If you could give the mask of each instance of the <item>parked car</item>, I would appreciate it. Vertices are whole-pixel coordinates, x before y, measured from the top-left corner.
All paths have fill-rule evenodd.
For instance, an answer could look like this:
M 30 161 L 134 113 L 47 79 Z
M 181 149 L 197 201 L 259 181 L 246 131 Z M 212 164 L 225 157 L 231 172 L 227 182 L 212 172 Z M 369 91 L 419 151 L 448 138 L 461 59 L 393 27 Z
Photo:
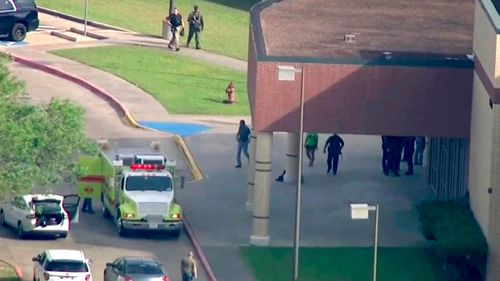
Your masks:
M 107 263 L 104 272 L 104 281 L 168 281 L 167 273 L 163 270 L 161 265 L 153 257 L 120 257 L 111 263 Z
M 32 195 L 16 196 L 9 202 L 6 202 L 0 205 L 0 224 L 3 226 L 9 226 L 16 229 L 19 238 L 23 238 L 28 235 L 46 235 L 65 238 L 69 231 L 70 221 L 76 216 L 80 199 L 78 195 L 73 195 L 63 196 L 51 194 L 41 195 L 43 194 L 36 194 Z
M 16 41 L 21 41 L 25 39 L 27 32 L 36 30 L 39 26 L 38 12 L 34 0 L 0 0 L 0 36 L 9 38 L 9 40 Z
M 80 281 L 92 281 L 92 277 L 90 267 L 90 260 L 86 258 L 83 252 L 78 250 L 63 250 L 56 249 L 52 250 L 45 250 L 32 259 L 34 263 L 33 272 L 33 281 L 59 281 L 63 280 Z

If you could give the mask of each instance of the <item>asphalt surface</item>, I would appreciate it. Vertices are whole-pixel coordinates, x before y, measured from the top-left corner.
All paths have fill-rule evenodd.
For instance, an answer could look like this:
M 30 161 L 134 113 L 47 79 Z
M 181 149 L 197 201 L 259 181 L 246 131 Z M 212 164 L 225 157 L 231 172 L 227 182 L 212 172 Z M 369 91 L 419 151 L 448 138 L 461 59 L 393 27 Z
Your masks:
M 41 239 L 19 240 L 15 235 L 15 230 L 0 228 L 0 258 L 21 267 L 25 280 L 30 280 L 32 276 L 32 263 L 31 258 L 45 249 L 81 249 L 92 261 L 92 273 L 95 281 L 102 280 L 102 274 L 106 262 L 111 262 L 117 257 L 129 255 L 153 255 L 163 264 L 169 274 L 170 280 L 181 280 L 179 265 L 180 260 L 192 249 L 191 244 L 184 232 L 178 240 L 164 235 L 142 235 L 123 238 L 118 236 L 111 221 L 103 219 L 100 207 L 100 202 L 94 202 L 94 208 L 97 212 L 93 215 L 81 214 L 79 223 L 73 225 L 70 234 L 67 239 Z M 160 140 L 162 144 L 162 150 L 168 157 L 177 160 L 179 175 L 189 176 L 189 172 L 183 158 L 172 139 L 163 134 L 136 129 L 125 126 L 115 112 L 107 103 L 88 91 L 74 84 L 39 71 L 13 64 L 11 68 L 16 76 L 26 81 L 26 86 L 29 93 L 29 102 L 46 102 L 52 97 L 63 99 L 68 99 L 85 108 L 86 112 L 86 132 L 89 137 L 96 138 L 109 138 L 111 143 L 117 143 L 117 147 L 148 147 L 152 140 Z M 74 185 L 67 185 L 56 190 L 60 194 L 74 194 Z M 201 267 L 199 281 L 207 280 Z M 190 192 L 185 189 L 178 192 Z

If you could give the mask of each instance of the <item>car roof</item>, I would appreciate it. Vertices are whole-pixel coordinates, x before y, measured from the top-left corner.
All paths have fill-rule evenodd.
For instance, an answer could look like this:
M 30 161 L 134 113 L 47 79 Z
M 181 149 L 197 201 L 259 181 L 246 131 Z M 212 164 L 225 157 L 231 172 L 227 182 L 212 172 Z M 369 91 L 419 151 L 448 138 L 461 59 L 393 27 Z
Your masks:
M 85 261 L 86 259 L 82 251 L 78 250 L 72 250 L 58 249 L 55 249 L 51 250 L 46 250 L 47 255 L 50 260 L 70 260 L 81 261 Z
M 59 195 L 53 194 L 31 194 L 27 195 L 24 195 L 23 198 L 28 202 L 32 201 L 34 199 L 38 201 L 47 200 L 56 200 L 63 201 L 64 199 L 64 197 Z
M 125 256 L 120 258 L 127 262 L 138 262 L 143 261 L 154 262 L 158 263 L 156 259 L 154 257 L 146 256 Z

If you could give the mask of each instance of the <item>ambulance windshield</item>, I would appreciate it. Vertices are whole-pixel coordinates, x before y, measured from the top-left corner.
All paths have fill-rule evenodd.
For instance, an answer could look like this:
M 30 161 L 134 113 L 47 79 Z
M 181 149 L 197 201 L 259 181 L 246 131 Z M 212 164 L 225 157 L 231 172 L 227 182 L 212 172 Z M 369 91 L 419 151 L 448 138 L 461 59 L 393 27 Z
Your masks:
M 128 191 L 172 191 L 172 182 L 170 177 L 164 176 L 128 176 L 126 180 L 126 184 L 125 189 Z

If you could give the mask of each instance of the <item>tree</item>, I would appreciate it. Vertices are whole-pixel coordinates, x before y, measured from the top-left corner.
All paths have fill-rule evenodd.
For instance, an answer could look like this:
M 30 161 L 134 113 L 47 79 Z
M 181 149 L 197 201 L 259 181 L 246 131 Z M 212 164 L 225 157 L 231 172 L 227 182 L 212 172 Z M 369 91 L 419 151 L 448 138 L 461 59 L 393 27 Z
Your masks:
M 53 99 L 47 104 L 28 104 L 25 99 L 26 91 L 23 82 L 12 76 L 6 65 L 8 61 L 7 57 L 0 55 L 0 199 L 9 197 L 15 194 L 22 194 L 32 191 L 35 186 L 55 186 L 64 179 L 73 178 L 79 174 L 77 163 L 77 156 L 81 153 L 96 153 L 96 145 L 86 138 L 84 132 L 84 110 L 68 101 L 64 101 Z

